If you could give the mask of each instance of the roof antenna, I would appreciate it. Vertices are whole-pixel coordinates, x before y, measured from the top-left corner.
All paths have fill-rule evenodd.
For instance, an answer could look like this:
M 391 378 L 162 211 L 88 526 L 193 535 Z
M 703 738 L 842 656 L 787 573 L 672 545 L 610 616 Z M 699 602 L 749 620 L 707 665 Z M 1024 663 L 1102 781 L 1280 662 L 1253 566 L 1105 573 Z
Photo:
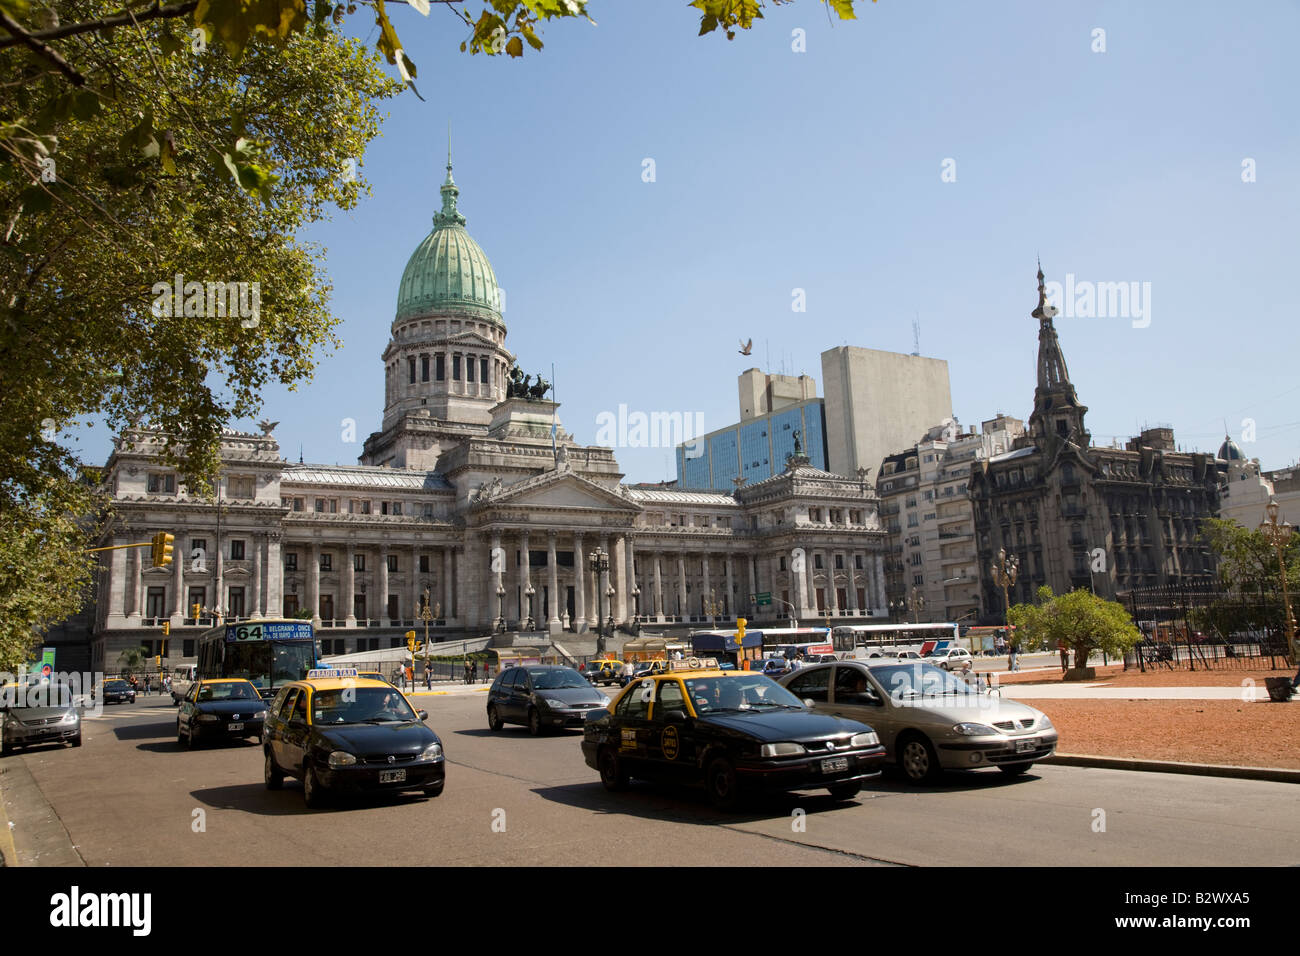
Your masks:
M 920 357 L 920 334 L 919 311 L 912 324 L 914 336 L 914 351 L 910 354 Z

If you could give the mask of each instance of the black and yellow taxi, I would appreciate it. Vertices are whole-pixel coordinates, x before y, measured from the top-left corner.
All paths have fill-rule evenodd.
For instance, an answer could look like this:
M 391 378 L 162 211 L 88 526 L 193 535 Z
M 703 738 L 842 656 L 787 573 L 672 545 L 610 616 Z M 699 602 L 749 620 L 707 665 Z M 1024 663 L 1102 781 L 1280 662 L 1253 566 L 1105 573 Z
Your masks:
M 305 803 L 310 807 L 320 806 L 332 793 L 370 793 L 419 789 L 432 798 L 442 793 L 445 780 L 444 755 L 440 738 L 424 724 L 428 713 L 414 710 L 402 692 L 386 681 L 359 678 L 355 669 L 310 670 L 306 679 L 283 686 L 271 703 L 263 736 L 265 783 L 268 789 L 279 790 L 286 775 L 302 779 Z
M 604 786 L 611 791 L 624 790 L 630 777 L 703 785 L 713 803 L 724 810 L 734 808 L 746 792 L 827 789 L 836 798 L 847 799 L 857 795 L 864 780 L 880 775 L 886 752 L 872 728 L 859 722 L 813 712 L 788 691 L 764 675 L 754 672 L 721 670 L 714 659 L 670 661 L 667 671 L 632 682 L 604 711 L 592 711 L 584 725 L 583 754 L 588 765 L 599 771 Z
M 177 742 L 192 749 L 204 742 L 245 738 L 261 739 L 267 706 L 256 686 L 246 679 L 220 678 L 195 681 L 182 699 L 177 716 Z

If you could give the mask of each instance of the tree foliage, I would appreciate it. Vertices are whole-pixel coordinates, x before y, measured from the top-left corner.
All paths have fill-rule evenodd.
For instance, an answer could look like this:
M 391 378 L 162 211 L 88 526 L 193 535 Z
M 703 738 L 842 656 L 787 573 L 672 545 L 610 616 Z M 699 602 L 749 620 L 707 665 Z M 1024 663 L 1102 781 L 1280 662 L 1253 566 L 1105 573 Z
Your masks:
M 1229 519 L 1208 519 L 1202 529 L 1202 538 L 1215 554 L 1221 583 L 1227 589 L 1252 594 L 1280 592 L 1282 584 L 1277 549 L 1260 530 L 1246 528 Z M 1283 547 L 1283 558 L 1287 571 L 1287 584 L 1293 594 L 1300 583 L 1300 536 L 1293 534 Z
M 1075 667 L 1085 667 L 1089 656 L 1094 650 L 1118 657 L 1138 643 L 1142 636 L 1123 606 L 1080 589 L 1058 596 L 1047 585 L 1038 588 L 1036 604 L 1017 604 L 1012 606 L 1009 613 L 1010 621 L 1023 635 L 1022 639 L 1027 645 L 1054 648 L 1063 645 L 1074 652 Z

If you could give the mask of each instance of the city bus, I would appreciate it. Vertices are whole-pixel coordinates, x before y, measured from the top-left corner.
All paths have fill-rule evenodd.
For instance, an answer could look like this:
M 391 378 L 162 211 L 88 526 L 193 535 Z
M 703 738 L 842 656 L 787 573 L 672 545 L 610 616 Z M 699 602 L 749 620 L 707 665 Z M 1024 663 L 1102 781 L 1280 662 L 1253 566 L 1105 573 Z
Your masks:
M 832 632 L 832 641 L 837 652 L 848 652 L 857 657 L 865 657 L 875 651 L 885 656 L 903 650 L 914 651 L 923 655 L 929 652 L 945 650 L 949 645 L 958 646 L 960 631 L 958 624 L 950 622 L 921 624 L 904 622 L 900 624 L 876 625 L 850 625 L 835 627 Z
M 319 655 L 315 633 L 311 621 L 283 619 L 254 619 L 218 625 L 207 630 L 198 639 L 197 679 L 244 678 L 254 684 L 263 698 L 269 699 L 284 684 L 305 679 L 308 671 L 316 667 Z

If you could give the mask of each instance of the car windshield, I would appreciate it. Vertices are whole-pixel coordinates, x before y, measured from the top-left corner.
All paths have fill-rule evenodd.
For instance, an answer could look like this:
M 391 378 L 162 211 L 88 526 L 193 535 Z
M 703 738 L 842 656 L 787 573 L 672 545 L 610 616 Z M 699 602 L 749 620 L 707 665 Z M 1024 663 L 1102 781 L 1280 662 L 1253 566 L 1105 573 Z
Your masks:
M 18 707 L 44 708 L 49 707 L 71 707 L 76 700 L 70 686 L 44 681 L 37 681 L 30 683 L 18 693 L 11 696 L 7 692 L 3 699 L 5 703 Z
M 534 690 L 548 690 L 572 688 L 576 689 L 587 688 L 588 684 L 577 671 L 566 667 L 531 670 L 530 674 Z
M 125 680 L 115 680 L 113 681 L 106 682 L 104 686 L 105 690 L 117 691 L 129 689 L 129 686 Z
M 803 704 L 789 692 L 766 676 L 750 673 L 743 673 L 739 676 L 687 679 L 686 686 L 695 707 L 696 713 L 702 716 L 709 713 L 757 711 L 784 708 L 803 710 Z
M 927 697 L 976 694 L 978 690 L 973 685 L 951 673 L 924 662 L 917 661 L 906 664 L 888 665 L 871 667 L 870 672 L 889 696 L 897 700 Z
M 392 688 L 357 687 L 315 691 L 312 698 L 313 722 L 317 725 L 405 722 L 419 719 L 400 692 Z
M 223 682 L 202 685 L 197 694 L 197 702 L 216 702 L 232 700 L 261 700 L 258 690 L 251 684 L 246 682 Z

